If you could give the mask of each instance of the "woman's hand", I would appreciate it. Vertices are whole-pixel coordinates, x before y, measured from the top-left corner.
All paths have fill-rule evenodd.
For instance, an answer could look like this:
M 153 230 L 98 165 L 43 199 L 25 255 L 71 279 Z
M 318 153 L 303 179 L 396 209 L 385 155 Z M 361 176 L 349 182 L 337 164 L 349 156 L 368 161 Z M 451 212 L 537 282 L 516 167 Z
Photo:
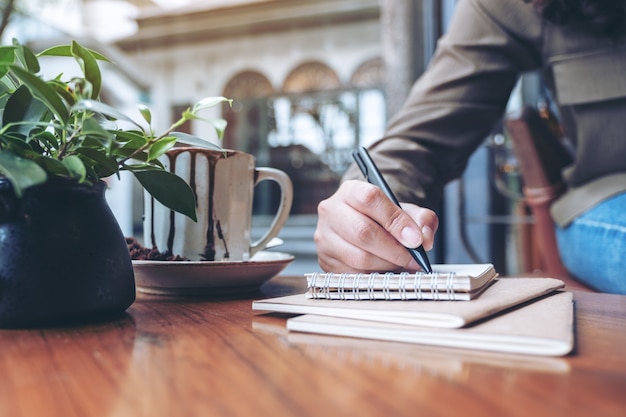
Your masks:
M 405 247 L 415 248 L 422 244 L 427 251 L 433 248 L 434 235 L 438 227 L 438 219 L 434 211 L 412 204 L 402 204 L 402 209 L 396 206 L 384 193 L 380 188 L 363 181 L 352 180 L 344 182 L 332 196 L 318 204 L 318 223 L 314 236 L 320 266 L 326 271 L 339 272 L 362 272 L 407 270 L 414 271 L 421 270 Z

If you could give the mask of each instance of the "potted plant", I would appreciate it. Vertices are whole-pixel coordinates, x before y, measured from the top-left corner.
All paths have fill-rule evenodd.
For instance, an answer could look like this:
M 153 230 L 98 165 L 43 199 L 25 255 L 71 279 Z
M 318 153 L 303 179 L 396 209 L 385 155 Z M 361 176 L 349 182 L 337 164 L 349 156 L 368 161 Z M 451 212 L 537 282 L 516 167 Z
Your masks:
M 75 42 L 51 48 L 37 54 L 14 40 L 12 46 L 0 46 L 0 327 L 30 326 L 104 317 L 123 312 L 135 301 L 135 290 L 133 268 L 125 239 L 104 197 L 106 184 L 103 180 L 124 170 L 131 171 L 146 191 L 166 206 L 195 220 L 195 197 L 189 185 L 179 177 L 166 171 L 158 159 L 179 141 L 192 145 L 219 148 L 209 142 L 174 130 L 188 120 L 199 118 L 198 111 L 230 100 L 220 97 L 204 99 L 188 110 L 167 131 L 157 135 L 151 127 L 151 112 L 145 107 L 140 108 L 145 127 L 99 100 L 102 83 L 102 74 L 98 61 L 108 61 L 106 57 Z M 64 79 L 62 74 L 46 81 L 40 74 L 41 56 L 74 58 L 82 70 L 82 76 Z M 221 137 L 226 122 L 218 119 L 211 121 Z

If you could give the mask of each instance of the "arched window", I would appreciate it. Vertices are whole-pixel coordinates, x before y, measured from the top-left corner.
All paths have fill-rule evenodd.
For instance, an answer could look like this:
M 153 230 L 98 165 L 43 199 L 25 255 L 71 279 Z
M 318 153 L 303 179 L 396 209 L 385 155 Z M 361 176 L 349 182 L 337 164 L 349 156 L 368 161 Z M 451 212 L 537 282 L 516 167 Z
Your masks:
M 304 93 L 339 89 L 341 85 L 339 78 L 335 72 L 330 67 L 325 64 L 320 62 L 313 61 L 301 64 L 292 70 L 286 78 L 283 87 L 283 93 Z
M 268 130 L 266 123 L 268 117 L 264 117 L 267 98 L 274 94 L 274 89 L 268 78 L 260 72 L 252 70 L 245 70 L 233 76 L 226 85 L 223 92 L 223 96 L 234 100 L 232 107 L 226 104 L 223 107 L 223 116 L 228 124 L 223 141 L 224 147 L 234 149 L 241 150 L 255 154 L 259 151 L 261 144 Z
M 364 62 L 355 70 L 350 80 L 350 86 L 356 88 L 382 88 L 385 77 L 384 63 L 381 57 L 377 57 Z
M 272 95 L 274 90 L 271 83 L 267 77 L 258 71 L 252 70 L 245 70 L 235 75 L 229 80 L 224 89 L 224 96 L 233 99 L 246 99 L 264 97 Z

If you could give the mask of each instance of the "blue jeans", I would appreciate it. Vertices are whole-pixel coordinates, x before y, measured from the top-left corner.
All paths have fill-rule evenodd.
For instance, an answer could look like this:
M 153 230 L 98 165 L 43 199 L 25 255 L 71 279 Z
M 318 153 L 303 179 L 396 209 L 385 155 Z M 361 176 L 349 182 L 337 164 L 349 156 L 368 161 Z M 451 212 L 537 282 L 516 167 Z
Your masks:
M 571 224 L 564 228 L 556 226 L 556 237 L 562 261 L 565 267 L 579 280 L 600 291 L 609 293 L 626 294 L 626 193 L 622 193 L 604 201 L 575 219 Z

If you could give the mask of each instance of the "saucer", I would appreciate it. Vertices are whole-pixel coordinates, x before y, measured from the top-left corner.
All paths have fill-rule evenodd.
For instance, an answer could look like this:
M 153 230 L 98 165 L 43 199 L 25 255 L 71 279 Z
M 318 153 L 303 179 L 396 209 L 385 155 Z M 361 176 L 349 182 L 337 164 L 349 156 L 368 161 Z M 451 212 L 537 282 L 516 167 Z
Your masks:
M 263 283 L 276 275 L 294 260 L 294 256 L 280 252 L 260 251 L 248 261 L 159 261 L 133 260 L 133 265 L 137 290 L 143 293 L 162 295 L 195 296 L 231 294 L 256 290 Z

